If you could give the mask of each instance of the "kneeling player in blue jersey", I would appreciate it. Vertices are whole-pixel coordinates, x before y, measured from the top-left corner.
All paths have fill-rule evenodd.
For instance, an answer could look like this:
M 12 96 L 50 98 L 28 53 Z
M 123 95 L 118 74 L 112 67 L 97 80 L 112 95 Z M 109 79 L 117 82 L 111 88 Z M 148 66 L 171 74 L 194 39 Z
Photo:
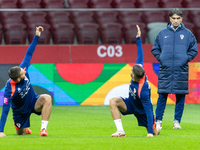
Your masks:
M 22 62 L 19 66 L 12 67 L 9 71 L 8 73 L 10 78 L 7 82 L 6 84 L 3 104 L 3 108 L 1 116 L 0 127 L 0 137 L 2 137 L 6 136 L 4 133 L 4 128 L 7 118 L 10 107 L 11 106 L 12 106 L 14 123 L 16 130 L 16 135 L 32 134 L 31 130 L 27 127 L 30 127 L 30 117 L 31 113 L 34 113 L 38 115 L 42 115 L 42 123 L 41 127 L 40 136 L 48 136 L 46 128 L 50 117 L 52 106 L 52 100 L 51 96 L 46 94 L 38 95 L 35 93 L 30 83 L 28 72 L 28 68 L 38 40 L 40 36 L 42 31 L 44 30 L 43 27 L 39 26 L 40 27 L 36 27 L 36 34 L 26 53 L 26 54 Z
M 110 100 L 110 108 L 113 119 L 117 128 L 117 132 L 113 134 L 112 133 L 112 137 L 125 137 L 126 135 L 123 129 L 122 123 L 121 120 L 121 114 L 126 115 L 130 114 L 134 114 L 138 121 L 138 125 L 146 127 L 146 128 L 148 132 L 147 137 L 153 137 L 153 135 L 157 135 L 160 133 L 160 129 L 155 127 L 155 121 L 154 117 L 153 108 L 150 96 L 151 96 L 150 87 L 148 83 L 147 77 L 143 68 L 143 50 L 141 40 L 141 32 L 139 27 L 137 24 L 137 29 L 138 31 L 136 36 L 137 42 L 137 57 L 136 64 L 132 67 L 131 72 L 131 80 L 129 88 L 129 97 L 127 98 L 119 97 L 115 97 L 111 99 Z

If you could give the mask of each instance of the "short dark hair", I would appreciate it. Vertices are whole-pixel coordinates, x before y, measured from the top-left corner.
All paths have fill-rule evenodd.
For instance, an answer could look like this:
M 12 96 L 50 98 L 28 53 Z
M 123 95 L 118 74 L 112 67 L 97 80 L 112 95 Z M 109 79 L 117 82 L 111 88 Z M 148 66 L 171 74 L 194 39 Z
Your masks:
M 172 15 L 177 14 L 179 16 L 183 17 L 183 15 L 182 11 L 178 8 L 173 8 L 169 14 L 169 17 L 174 16 Z
M 20 77 L 20 73 L 21 69 L 19 66 L 15 66 L 11 68 L 10 68 L 8 72 L 9 77 L 14 80 L 15 80 Z
M 144 68 L 140 65 L 136 64 L 132 67 L 132 71 L 134 75 L 135 76 L 140 79 L 142 79 L 144 75 L 145 72 Z

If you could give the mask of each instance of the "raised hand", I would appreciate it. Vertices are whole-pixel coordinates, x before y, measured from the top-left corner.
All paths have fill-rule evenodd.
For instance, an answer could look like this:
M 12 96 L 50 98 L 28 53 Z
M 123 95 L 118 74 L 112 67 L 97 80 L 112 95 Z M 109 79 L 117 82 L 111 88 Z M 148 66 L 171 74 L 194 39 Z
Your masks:
M 39 36 L 40 36 L 42 31 L 44 31 L 44 28 L 41 26 L 37 27 L 36 28 L 36 35 Z
M 138 31 L 136 37 L 137 38 L 141 37 L 141 33 L 140 28 L 137 24 L 136 26 Z

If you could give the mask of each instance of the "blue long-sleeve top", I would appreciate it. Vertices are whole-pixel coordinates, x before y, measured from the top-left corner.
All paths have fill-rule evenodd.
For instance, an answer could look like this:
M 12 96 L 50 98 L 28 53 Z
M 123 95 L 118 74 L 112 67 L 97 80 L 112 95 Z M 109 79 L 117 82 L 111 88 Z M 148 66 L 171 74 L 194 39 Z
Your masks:
M 39 38 L 39 36 L 36 36 L 35 34 L 35 36 L 27 51 L 25 56 L 22 62 L 19 66 L 23 69 L 25 69 L 26 73 L 25 75 L 27 79 L 25 82 L 24 80 L 17 84 L 11 79 L 9 79 L 6 84 L 4 97 L 3 106 L 1 117 L 0 124 L 0 132 L 4 132 L 5 122 L 6 124 L 8 114 L 11 106 L 12 106 L 13 110 L 13 114 L 14 116 L 14 112 L 26 113 L 27 112 L 19 112 L 22 110 L 20 109 L 18 110 L 14 108 L 20 107 L 14 105 L 18 104 L 16 103 L 20 103 L 16 97 L 17 93 L 18 93 L 16 89 L 17 87 L 17 85 L 28 84 L 29 82 L 28 68 L 33 54 Z M 13 97 L 15 97 L 15 102 L 12 101 Z M 25 105 L 22 107 L 26 107 Z M 14 87 L 15 89 L 12 88 Z
M 133 107 L 134 105 L 134 110 L 133 110 L 135 115 L 146 115 L 147 117 L 147 125 L 148 133 L 152 133 L 153 134 L 154 115 L 153 110 L 153 106 L 151 101 L 151 97 L 150 86 L 146 75 L 144 75 L 144 77 L 138 82 L 132 80 L 134 79 L 131 79 L 131 82 L 129 88 L 129 100 L 131 100 Z M 143 50 L 142 45 L 141 38 L 137 38 L 137 55 L 136 64 L 144 65 L 143 62 Z

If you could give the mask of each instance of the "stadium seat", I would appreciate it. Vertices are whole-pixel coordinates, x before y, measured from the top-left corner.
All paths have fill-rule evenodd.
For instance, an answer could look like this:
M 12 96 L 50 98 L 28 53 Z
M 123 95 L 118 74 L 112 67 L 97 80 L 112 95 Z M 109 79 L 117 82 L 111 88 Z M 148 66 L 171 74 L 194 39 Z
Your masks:
M 195 30 L 195 34 L 194 34 L 198 43 L 200 43 L 200 28 L 199 28 Z
M 12 11 L 3 11 L 2 13 L 2 17 L 5 18 L 9 18 L 9 17 L 14 18 L 18 17 L 16 18 L 22 18 L 23 17 L 23 13 L 22 12 Z
M 159 2 L 159 6 L 163 8 L 182 8 L 183 7 L 182 2 L 182 0 L 160 0 Z
M 47 23 L 46 17 L 45 19 L 43 16 L 31 16 L 33 17 L 28 17 L 25 21 L 25 22 L 27 26 L 28 29 L 31 24 L 40 23 Z
M 78 26 L 82 23 L 94 23 L 94 21 L 93 17 L 89 16 L 80 16 L 82 17 L 77 17 L 73 19 L 73 22 L 75 26 L 75 32 L 79 27 Z
M 2 0 L 0 3 L 0 8 L 17 8 L 17 4 L 16 0 L 10 1 L 12 0 L 5 1 L 7 0 Z
M 194 23 L 189 22 L 185 22 L 185 20 L 183 23 L 186 28 L 190 30 L 194 35 L 195 33 L 195 29 L 194 31 L 195 27 Z
M 51 25 L 51 29 L 52 29 L 56 26 L 55 25 L 62 23 L 67 23 L 67 24 L 72 22 L 68 19 L 70 18 L 65 17 L 67 18 L 56 17 L 55 18 L 51 18 L 49 21 L 50 25 Z
M 113 0 L 112 5 L 114 8 L 135 8 L 136 7 L 134 3 L 135 3 L 136 0 Z
M 51 33 L 50 30 L 50 25 L 43 23 L 44 24 L 40 23 L 37 23 L 29 25 L 28 36 L 29 45 L 31 43 L 35 35 L 35 28 L 40 25 L 44 27 L 44 30 L 41 35 L 38 41 L 38 44 L 50 44 Z
M 200 10 L 193 10 L 195 11 L 191 11 L 189 16 L 190 16 L 191 21 L 195 24 L 199 23 L 200 21 L 199 20 Z M 183 17 L 183 19 L 184 19 L 184 18 Z
M 138 11 L 121 11 L 123 12 L 119 12 L 119 19 L 122 24 L 125 24 L 139 22 L 143 22 L 142 18 L 143 14 L 142 12 Z
M 1 14 L 1 22 L 3 22 L 3 19 L 10 18 L 14 18 L 23 19 L 23 13 L 22 12 L 8 11 L 2 11 Z
M 103 44 L 121 44 L 122 42 L 123 35 L 122 34 L 122 25 L 119 23 L 106 23 L 104 24 L 103 24 L 101 28 L 103 29 L 101 30 L 100 31 L 100 35 L 102 43 Z
M 87 4 L 89 0 L 68 0 L 67 2 L 69 6 L 69 8 L 88 8 L 88 5 Z
M 166 17 L 166 12 L 164 11 L 146 11 L 144 12 L 142 17 L 144 22 L 147 24 L 151 22 L 167 22 Z
M 40 9 L 41 8 L 40 4 L 39 4 L 32 2 L 28 2 L 23 4 L 22 3 L 21 8 L 27 9 L 30 8 L 35 8 L 36 10 L 36 8 Z
M 69 23 L 57 23 L 59 24 L 55 24 L 55 25 L 52 32 L 52 37 L 54 44 L 74 44 L 74 40 L 75 34 L 73 30 L 74 26 L 73 24 Z
M 5 26 L 5 25 L 19 23 L 19 24 L 23 23 L 23 19 L 21 18 L 16 17 L 14 18 L 9 17 L 2 20 L 2 25 Z
M 76 31 L 77 35 L 77 40 L 79 44 L 98 44 L 99 36 L 99 34 L 98 30 L 99 26 L 95 23 L 81 23 L 79 26 L 78 30 Z
M 41 0 L 41 6 L 44 8 L 50 8 L 51 6 L 54 7 L 51 5 L 56 5 L 54 6 L 58 8 L 59 7 L 63 8 L 61 7 L 65 7 L 65 0 Z
M 25 28 L 26 30 L 26 25 L 24 24 L 17 23 L 13 24 L 8 24 L 4 26 L 5 30 L 4 34 L 4 38 L 5 44 L 25 44 L 26 42 L 26 33 Z
M 40 3 L 41 5 L 41 0 L 19 0 L 18 4 L 19 8 L 41 8 Z
M 50 11 L 49 13 L 48 11 L 47 19 L 50 24 L 52 28 L 53 29 L 56 24 L 65 23 L 71 23 L 71 21 L 69 17 L 70 13 L 69 12 L 57 11 Z
M 159 8 L 159 0 L 136 0 L 135 4 L 137 8 Z
M 191 17 L 190 19 L 191 15 L 191 12 L 187 10 L 183 10 L 182 12 L 183 14 L 183 21 L 190 22 L 191 22 Z
M 105 11 L 107 12 L 102 12 L 96 13 L 96 22 L 99 24 L 100 28 L 101 28 L 103 24 L 108 23 L 112 23 L 110 22 L 117 23 L 119 22 L 117 17 L 118 13 L 116 12 L 109 12 Z
M 111 2 L 113 1 L 111 0 L 89 0 L 88 4 L 90 8 L 112 8 Z
M 28 18 L 35 17 L 39 17 L 46 18 L 47 14 L 47 12 L 39 11 L 26 11 L 25 14 L 25 20 Z
M 123 28 L 125 29 L 123 31 L 124 35 L 124 39 L 126 44 L 136 44 L 136 39 L 137 29 L 136 25 L 139 25 L 141 31 L 141 35 L 142 43 L 145 43 L 146 42 L 147 32 L 146 28 L 146 24 L 142 23 L 127 23 L 129 24 L 124 24 Z
M 2 28 L 3 28 L 1 24 L 0 25 L 0 44 L 2 44 Z
M 47 13 L 47 17 L 49 21 L 50 19 L 59 17 L 62 18 L 69 18 L 70 13 L 66 11 L 50 11 Z
M 155 39 L 157 35 L 162 29 L 166 28 L 167 24 L 167 22 L 152 22 L 147 25 L 147 26 L 149 30 L 148 35 L 148 42 L 149 44 L 153 44 Z
M 200 6 L 200 1 L 198 0 L 187 0 L 186 2 L 186 6 L 184 7 L 193 8 L 199 8 Z M 184 4 L 185 4 L 185 3 L 184 2 Z

